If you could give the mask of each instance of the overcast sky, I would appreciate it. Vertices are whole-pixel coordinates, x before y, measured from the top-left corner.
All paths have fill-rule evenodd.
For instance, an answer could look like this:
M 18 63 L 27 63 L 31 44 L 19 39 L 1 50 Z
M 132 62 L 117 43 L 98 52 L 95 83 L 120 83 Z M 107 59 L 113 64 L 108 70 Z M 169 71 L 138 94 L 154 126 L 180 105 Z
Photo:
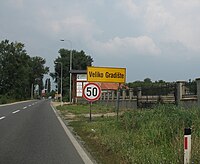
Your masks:
M 11 42 L 18 41 L 25 44 L 25 48 L 30 56 L 40 56 L 46 59 L 48 65 L 53 72 L 53 62 L 58 56 L 58 49 L 63 48 L 71 49 L 71 45 L 69 39 L 72 43 L 72 48 L 78 51 L 83 50 L 94 59 L 93 66 L 100 66 L 123 67 L 127 68 L 127 82 L 131 82 L 137 80 L 142 80 L 147 77 L 153 80 L 161 80 L 170 81 L 195 79 L 200 76 L 200 0 L 105 0 L 0 0 L 0 40 L 9 39 Z M 65 42 L 58 41 L 65 38 Z

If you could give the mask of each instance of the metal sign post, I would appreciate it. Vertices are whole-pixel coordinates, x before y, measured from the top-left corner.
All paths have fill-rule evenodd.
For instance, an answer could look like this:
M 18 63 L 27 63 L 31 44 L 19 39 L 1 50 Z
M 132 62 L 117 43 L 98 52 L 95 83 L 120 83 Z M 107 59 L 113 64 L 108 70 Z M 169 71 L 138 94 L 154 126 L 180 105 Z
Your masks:
M 101 89 L 98 84 L 94 83 L 89 83 L 85 85 L 83 89 L 83 96 L 89 103 L 90 101 L 90 122 L 92 118 L 91 117 L 91 110 L 92 102 L 93 102 L 99 99 L 101 95 Z
M 118 120 L 119 114 L 119 110 L 120 96 L 120 89 L 118 89 L 117 92 L 117 107 L 116 105 L 117 109 L 116 108 L 117 111 L 117 122 Z
M 95 82 L 108 83 L 110 82 L 115 83 L 119 83 L 119 87 L 122 82 L 124 84 L 126 81 L 126 68 L 107 67 L 100 67 L 88 66 L 87 69 L 87 81 L 90 82 Z M 119 110 L 120 94 L 118 92 L 119 92 L 119 88 L 118 87 L 117 95 L 116 107 L 117 115 L 117 119 L 118 121 Z
M 90 102 L 90 123 L 92 119 L 91 109 L 92 103 L 93 102 Z

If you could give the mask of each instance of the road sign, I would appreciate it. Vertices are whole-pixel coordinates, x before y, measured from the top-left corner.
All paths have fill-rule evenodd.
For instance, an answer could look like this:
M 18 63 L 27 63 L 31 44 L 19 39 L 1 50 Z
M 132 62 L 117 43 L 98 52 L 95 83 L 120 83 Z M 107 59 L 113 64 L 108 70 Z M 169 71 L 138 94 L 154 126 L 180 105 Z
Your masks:
M 85 85 L 83 89 L 83 97 L 87 100 L 91 102 L 95 101 L 99 99 L 101 95 L 101 89 L 98 84 L 94 83 L 89 83 Z
M 125 83 L 126 81 L 126 68 L 119 68 L 103 67 L 98 67 L 88 66 L 87 69 L 87 81 L 90 82 L 108 82 L 121 83 Z

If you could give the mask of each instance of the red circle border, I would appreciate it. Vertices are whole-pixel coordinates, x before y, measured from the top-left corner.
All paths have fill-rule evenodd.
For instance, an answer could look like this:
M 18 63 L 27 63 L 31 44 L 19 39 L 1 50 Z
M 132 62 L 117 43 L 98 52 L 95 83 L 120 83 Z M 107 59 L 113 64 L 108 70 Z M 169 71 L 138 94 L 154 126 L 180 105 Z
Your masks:
M 99 85 L 95 83 L 89 83 L 85 85 L 83 89 L 83 96 L 87 101 L 92 102 L 96 101 L 100 98 L 101 94 L 101 89 Z M 89 99 L 85 94 L 84 92 L 85 88 L 89 85 L 94 85 L 99 89 L 99 93 L 97 97 L 93 99 Z

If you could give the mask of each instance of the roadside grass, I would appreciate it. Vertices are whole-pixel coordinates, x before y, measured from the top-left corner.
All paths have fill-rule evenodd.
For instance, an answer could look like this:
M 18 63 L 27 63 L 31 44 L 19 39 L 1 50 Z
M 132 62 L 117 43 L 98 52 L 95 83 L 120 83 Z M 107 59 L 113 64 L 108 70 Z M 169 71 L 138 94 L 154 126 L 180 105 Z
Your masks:
M 188 127 L 192 127 L 192 163 L 200 163 L 200 109 L 198 108 L 184 109 L 176 107 L 172 105 L 162 105 L 151 109 L 141 109 L 124 112 L 117 121 L 115 117 L 105 117 L 93 118 L 92 122 L 89 122 L 88 118 L 81 117 L 78 121 L 71 121 L 69 125 L 73 127 L 75 132 L 80 136 L 91 153 L 96 158 L 98 163 L 112 164 L 113 163 L 124 163 L 144 164 L 148 163 L 152 164 L 156 163 L 173 164 L 183 163 L 183 157 L 184 153 L 183 148 L 183 144 L 184 128 Z M 78 111 L 77 113 L 86 112 L 83 110 L 88 110 L 89 106 L 80 106 L 78 105 L 72 108 Z M 65 106 L 63 110 L 68 110 L 69 106 Z
M 7 97 L 9 96 L 4 95 L 0 95 L 0 104 L 4 104 L 16 102 L 18 100 L 16 100 L 12 98 Z
M 77 115 L 81 115 L 90 113 L 89 112 L 90 108 L 89 104 L 74 105 L 74 104 L 72 105 L 67 105 L 60 107 L 62 106 L 58 106 L 57 109 L 64 113 L 71 113 Z M 114 110 L 114 108 L 109 108 L 105 106 L 103 106 L 96 104 L 92 104 L 91 111 L 92 109 L 92 114 L 103 114 L 111 112 L 115 111 Z

